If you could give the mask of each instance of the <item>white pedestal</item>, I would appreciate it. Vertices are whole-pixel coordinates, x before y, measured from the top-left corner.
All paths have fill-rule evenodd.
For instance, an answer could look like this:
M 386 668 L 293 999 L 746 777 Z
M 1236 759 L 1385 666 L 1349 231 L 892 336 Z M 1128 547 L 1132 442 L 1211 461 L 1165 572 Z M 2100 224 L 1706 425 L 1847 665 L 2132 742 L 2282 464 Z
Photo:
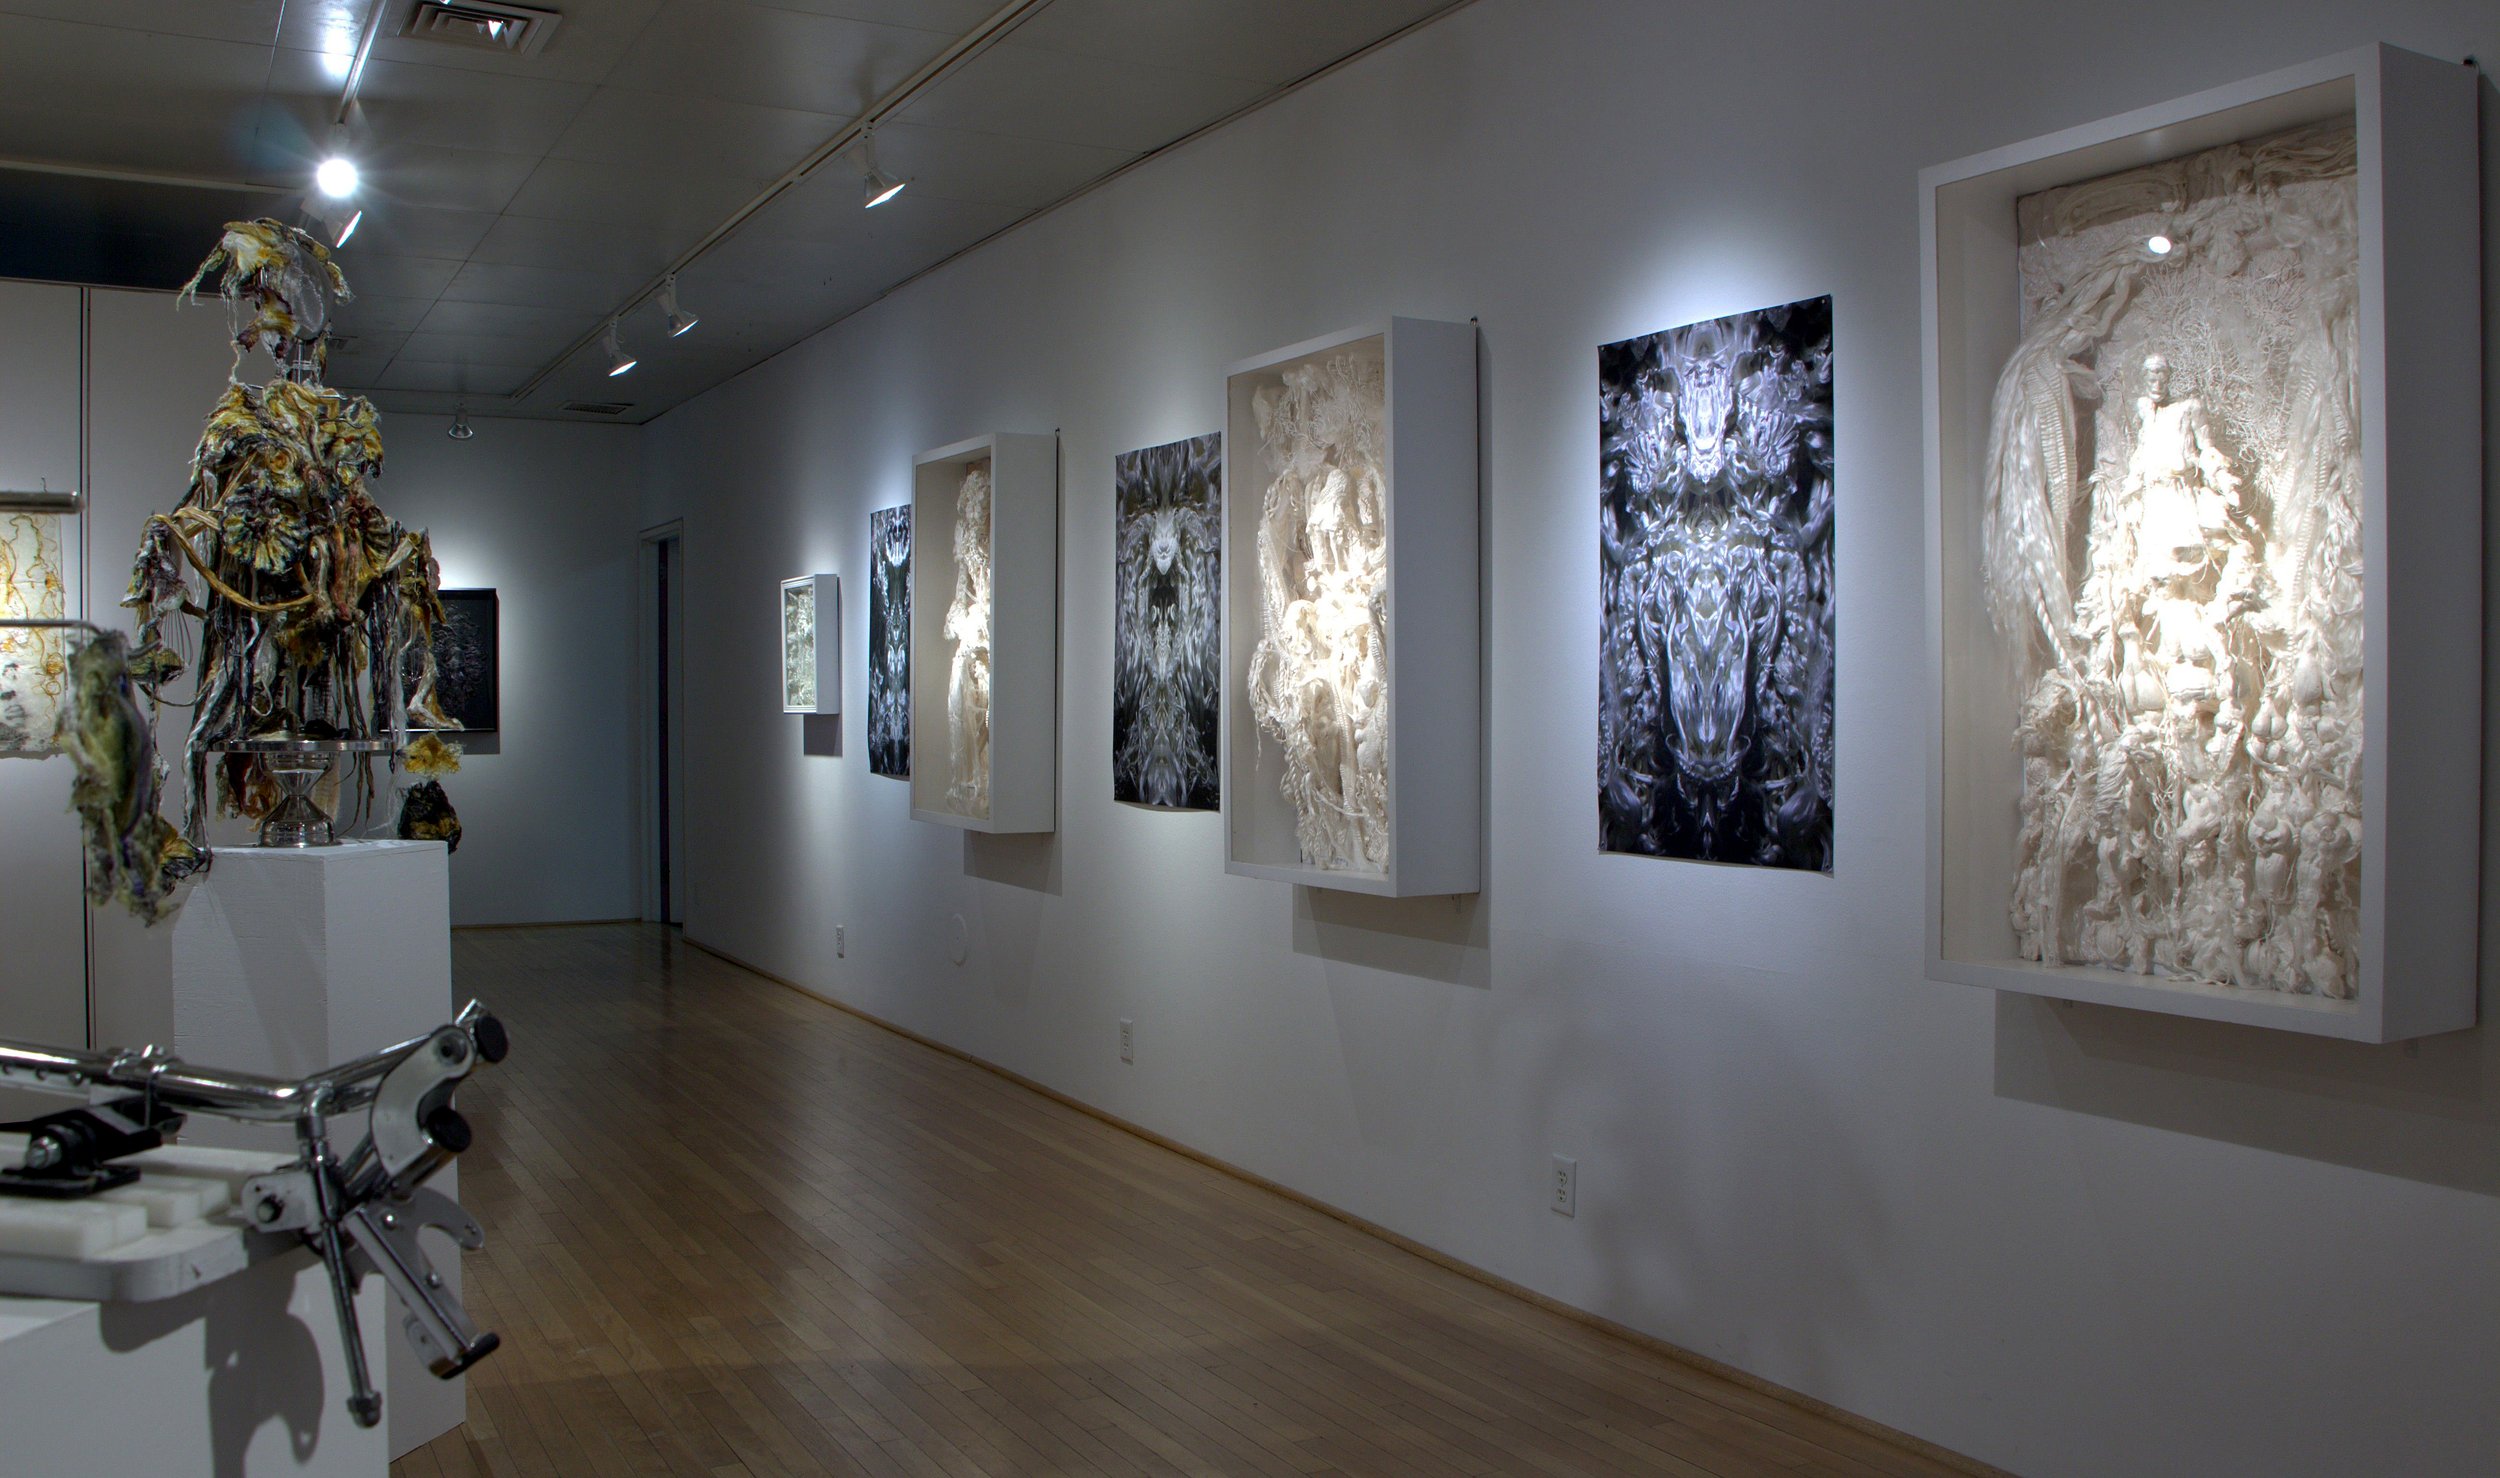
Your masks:
M 293 1078 L 424 1033 L 451 1019 L 447 849 L 438 842 L 364 841 L 311 849 L 222 848 L 173 923 L 170 1018 L 176 1055 L 206 1064 Z M 368 1358 L 382 1374 L 390 1454 L 398 1457 L 465 1420 L 465 1380 L 437 1381 L 392 1326 L 395 1317 L 367 1321 Z M 290 1143 L 245 1126 L 200 1119 L 185 1134 L 186 1142 L 287 1150 Z M 459 1251 L 438 1237 L 428 1247 L 456 1296 L 460 1287 Z M 456 1169 L 446 1169 L 433 1184 L 456 1197 Z M 337 1136 L 342 1153 L 360 1131 L 342 1125 Z
M 308 1254 L 295 1253 L 264 1262 L 171 1300 L 116 1305 L 0 1296 L 0 1446 L 6 1471 L 62 1478 L 122 1478 L 135 1474 L 319 1475 L 323 1478 L 382 1478 L 388 1469 L 387 1428 L 359 1429 L 347 1413 L 345 1367 L 324 1272 Z M 381 1327 L 390 1298 L 378 1279 L 367 1279 L 357 1305 L 368 1330 Z

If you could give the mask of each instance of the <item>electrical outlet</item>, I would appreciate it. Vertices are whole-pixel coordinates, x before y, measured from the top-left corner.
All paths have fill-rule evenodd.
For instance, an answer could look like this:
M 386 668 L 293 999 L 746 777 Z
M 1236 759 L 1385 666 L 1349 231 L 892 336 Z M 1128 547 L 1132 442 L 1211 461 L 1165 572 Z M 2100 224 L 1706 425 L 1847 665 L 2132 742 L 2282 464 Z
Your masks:
M 1132 1019 L 1122 1018 L 1119 1022 L 1119 1053 L 1121 1062 L 1134 1064 L 1134 1028 Z
M 1559 1215 L 1570 1217 L 1576 1216 L 1576 1158 L 1556 1154 L 1552 1160 L 1552 1177 L 1550 1209 Z
M 836 925 L 834 932 L 834 940 L 837 958 L 845 957 L 846 953 L 846 926 Z

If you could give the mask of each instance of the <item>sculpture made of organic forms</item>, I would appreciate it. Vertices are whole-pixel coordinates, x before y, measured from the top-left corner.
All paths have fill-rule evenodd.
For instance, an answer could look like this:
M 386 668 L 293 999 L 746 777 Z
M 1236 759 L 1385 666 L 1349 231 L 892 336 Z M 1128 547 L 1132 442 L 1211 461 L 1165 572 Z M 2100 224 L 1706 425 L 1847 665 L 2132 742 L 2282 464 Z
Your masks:
M 1219 805 L 1218 745 L 1221 657 L 1221 436 L 1211 435 L 1124 454 L 1116 459 L 1116 602 L 1113 725 L 1115 800 L 1153 806 L 1210 810 Z
M 869 680 L 867 726 L 870 773 L 888 776 L 910 775 L 910 613 L 912 594 L 912 508 L 908 505 L 872 511 L 869 550 Z
M 1818 298 L 1651 334 L 1600 349 L 1600 533 L 1599 844 L 1608 851 L 1829 871 L 1833 865 L 1834 693 L 1832 301 Z
M 953 541 L 956 587 L 942 628 L 951 650 L 948 692 L 950 779 L 947 796 L 949 806 L 960 814 L 984 818 L 989 813 L 990 777 L 992 646 L 991 467 L 986 460 L 970 465 L 959 490 Z
M 1261 626 L 1249 660 L 1246 695 L 1262 737 L 1282 751 L 1281 791 L 1294 811 L 1300 860 L 1324 869 L 1382 873 L 1389 864 L 1387 522 L 1384 447 L 1386 403 L 1383 364 L 1376 356 L 1347 352 L 1295 363 L 1254 393 L 1253 406 L 1270 477 L 1257 534 Z
M 146 923 L 154 924 L 172 911 L 176 884 L 200 865 L 202 855 L 161 816 L 158 799 L 165 770 L 157 755 L 151 722 L 131 678 L 128 643 L 118 632 L 105 632 L 77 648 L 68 659 L 69 687 L 58 718 L 57 744 L 73 763 L 72 806 L 81 819 L 87 896 L 98 905 L 117 900 Z
M 370 402 L 322 386 L 330 298 L 347 298 L 345 282 L 318 240 L 273 220 L 233 223 L 183 295 L 222 268 L 221 288 L 237 321 L 235 373 L 249 348 L 267 348 L 283 372 L 264 387 L 232 379 L 204 429 L 181 503 L 146 520 L 126 604 L 139 612 L 139 645 L 129 658 L 133 677 L 152 698 L 186 665 L 168 640 L 168 623 L 193 615 L 199 623 L 183 832 L 194 845 L 204 840 L 208 756 L 233 743 L 272 739 L 346 740 L 388 748 L 411 727 L 457 728 L 434 704 L 431 636 L 442 617 L 438 577 L 427 537 L 385 517 L 367 489 L 383 460 L 376 414 Z M 257 817 L 275 800 L 275 789 L 252 757 L 230 753 L 221 774 L 228 808 Z
M 2354 138 L 2348 122 L 2237 144 L 2020 201 L 2026 328 L 1995 390 L 1982 527 L 1987 602 L 2024 694 L 2014 733 L 2022 768 L 2010 917 L 2023 958 L 2110 967 L 2222 986 L 2349 996 L 2357 986 L 2362 774 L 2362 583 Z

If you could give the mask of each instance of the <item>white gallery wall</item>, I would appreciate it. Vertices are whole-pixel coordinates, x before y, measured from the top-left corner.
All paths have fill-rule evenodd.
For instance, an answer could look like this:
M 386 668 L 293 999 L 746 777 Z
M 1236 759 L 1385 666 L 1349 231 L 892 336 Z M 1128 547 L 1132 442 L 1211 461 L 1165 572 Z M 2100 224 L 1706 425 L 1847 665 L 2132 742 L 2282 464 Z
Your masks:
M 1923 979 L 1924 629 L 1917 172 L 1921 167 L 2369 42 L 2500 59 L 2500 12 L 2485 1 L 2039 5 L 1485 0 L 971 254 L 652 425 L 644 524 L 685 521 L 689 936 L 1550 1294 L 1862 1414 L 2026 1474 L 2490 1473 L 2500 1457 L 2500 1026 L 2384 1049 L 1988 994 Z M 1112 458 L 1219 427 L 1228 362 L 1390 313 L 1482 321 L 1488 885 L 1473 899 L 1371 900 L 1225 876 L 1219 816 L 1155 814 L 1111 801 Z M 1837 298 L 1839 860 L 1832 876 L 1599 855 L 1595 803 L 1598 344 L 1824 292 Z M 908 821 L 906 785 L 868 775 L 862 733 L 868 512 L 908 500 L 914 453 L 986 431 L 1062 434 L 1060 831 L 990 839 Z M 845 709 L 838 756 L 776 710 L 776 583 L 817 570 L 844 576 Z M 2500 242 L 2500 105 L 2484 84 L 2487 258 Z M 1577 1218 L 1545 1210 L 1549 1156 L 1579 1158 Z M 1136 1021 L 1136 1064 L 1117 1058 L 1120 1018 Z
M 502 589 L 503 731 L 446 784 L 469 829 L 452 866 L 454 923 L 612 919 L 634 915 L 632 622 L 641 432 L 627 428 L 479 420 L 473 441 L 449 442 L 444 419 L 386 416 L 382 505 L 402 522 L 431 530 L 447 581 Z M 129 630 L 120 602 L 144 518 L 181 498 L 201 426 L 224 386 L 232 355 L 222 303 L 177 309 L 173 295 L 0 281 L 0 488 L 81 487 L 86 503 L 73 535 L 71 611 Z M 147 1030 L 117 1014 L 129 986 L 168 969 L 168 927 L 144 928 L 115 909 L 81 912 L 79 830 L 67 808 L 69 761 L 0 758 L 0 1035 L 76 1043 L 86 1036 L 88 976 L 93 976 L 98 1031 L 109 1041 Z M 170 754 L 187 729 L 187 711 L 168 709 L 159 730 Z M 170 783 L 164 807 L 179 822 L 179 778 Z
M 452 865 L 452 919 L 458 925 L 621 919 L 636 916 L 634 684 L 635 562 L 644 434 L 638 428 L 476 418 L 469 441 L 448 439 L 449 418 L 385 413 L 382 422 L 387 463 L 377 494 L 393 517 L 430 532 L 445 588 L 493 587 L 499 593 L 500 731 L 468 740 L 462 770 L 444 782 L 464 822 L 464 839 Z

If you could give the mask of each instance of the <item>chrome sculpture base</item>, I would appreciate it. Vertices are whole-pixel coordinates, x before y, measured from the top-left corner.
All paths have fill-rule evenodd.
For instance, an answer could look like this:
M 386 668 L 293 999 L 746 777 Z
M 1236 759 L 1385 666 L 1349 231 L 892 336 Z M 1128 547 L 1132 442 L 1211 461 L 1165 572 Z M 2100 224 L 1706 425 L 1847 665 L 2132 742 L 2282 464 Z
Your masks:
M 332 769 L 332 759 L 328 754 L 295 752 L 266 755 L 262 766 L 282 791 L 281 799 L 262 822 L 258 834 L 258 845 L 269 848 L 305 848 L 337 845 L 332 820 L 313 798 L 313 792 Z
M 262 822 L 257 832 L 257 845 L 268 848 L 328 847 L 338 843 L 333 817 L 313 798 L 321 782 L 346 760 L 361 764 L 363 756 L 395 754 L 402 746 L 398 739 L 312 739 L 273 737 L 208 745 L 209 752 L 254 755 L 282 795 Z

